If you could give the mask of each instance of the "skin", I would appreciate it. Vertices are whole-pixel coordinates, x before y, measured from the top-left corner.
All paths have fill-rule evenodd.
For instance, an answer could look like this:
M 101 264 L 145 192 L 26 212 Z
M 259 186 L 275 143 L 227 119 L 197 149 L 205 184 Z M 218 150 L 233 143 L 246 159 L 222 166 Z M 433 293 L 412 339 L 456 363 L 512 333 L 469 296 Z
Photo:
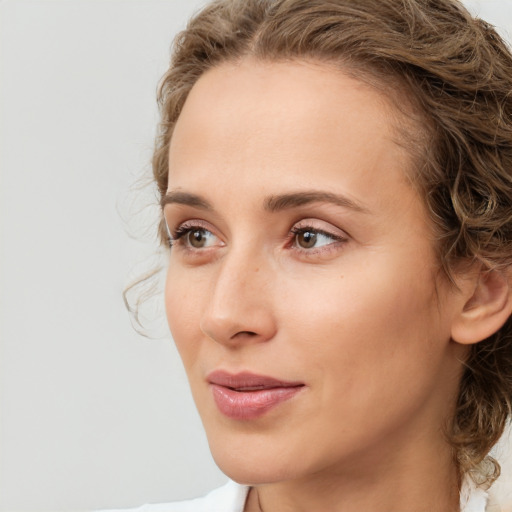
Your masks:
M 409 153 L 396 141 L 398 113 L 382 93 L 326 65 L 309 62 L 263 63 L 247 59 L 237 63 L 225 63 L 203 74 L 191 91 L 176 126 L 170 147 L 169 200 L 163 209 L 172 237 L 178 237 L 171 250 L 166 291 L 166 308 L 171 331 L 182 358 L 214 458 L 221 469 L 234 480 L 252 485 L 245 511 L 444 511 L 458 510 L 457 477 L 450 450 L 443 437 L 443 427 L 453 412 L 465 347 L 451 340 L 451 330 L 461 307 L 461 295 L 440 276 L 433 246 L 433 231 L 422 201 L 407 179 L 412 163 Z M 225 417 L 215 405 L 206 375 L 218 368 L 233 373 L 245 371 L 306 384 L 298 395 L 254 420 L 242 421 Z M 268 199 L 287 193 L 331 192 L 347 199 L 336 205 L 325 199 L 269 211 Z M 202 201 L 177 200 L 176 192 L 198 195 Z M 301 231 L 307 228 L 317 236 L 310 247 Z M 194 242 L 190 232 L 200 233 L 201 243 Z

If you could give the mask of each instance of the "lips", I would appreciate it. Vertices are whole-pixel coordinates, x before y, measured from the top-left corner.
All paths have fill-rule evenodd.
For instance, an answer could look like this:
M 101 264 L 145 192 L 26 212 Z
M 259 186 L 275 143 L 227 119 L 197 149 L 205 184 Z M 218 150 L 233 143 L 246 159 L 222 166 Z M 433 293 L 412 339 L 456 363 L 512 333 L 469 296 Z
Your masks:
M 304 387 L 304 383 L 279 380 L 272 377 L 258 375 L 246 372 L 233 374 L 223 371 L 213 371 L 208 377 L 214 400 L 220 412 L 230 418 L 240 420 L 248 420 L 257 418 L 298 394 Z

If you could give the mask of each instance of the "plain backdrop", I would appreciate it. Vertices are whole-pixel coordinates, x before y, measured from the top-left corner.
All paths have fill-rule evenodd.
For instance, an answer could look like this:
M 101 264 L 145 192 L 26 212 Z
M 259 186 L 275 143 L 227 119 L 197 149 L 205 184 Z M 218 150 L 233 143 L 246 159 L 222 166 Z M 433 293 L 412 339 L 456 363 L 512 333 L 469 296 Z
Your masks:
M 132 328 L 121 298 L 123 287 L 138 271 L 149 266 L 155 240 L 143 236 L 143 227 L 153 221 L 154 209 L 144 207 L 156 200 L 151 188 L 134 186 L 138 177 L 148 173 L 157 116 L 155 101 L 156 84 L 166 67 L 171 39 L 203 1 L 192 0 L 6 0 L 0 2 L 0 394 L 1 402 L 0 443 L 0 508 L 1 512 L 87 510 L 180 499 L 201 494 L 227 480 L 213 464 L 178 356 L 166 330 L 159 296 L 153 304 L 155 341 L 142 337 Z M 512 33 L 512 0 L 473 0 L 467 4 L 506 33 Z M 511 454 L 507 454 L 504 479 L 512 483 Z

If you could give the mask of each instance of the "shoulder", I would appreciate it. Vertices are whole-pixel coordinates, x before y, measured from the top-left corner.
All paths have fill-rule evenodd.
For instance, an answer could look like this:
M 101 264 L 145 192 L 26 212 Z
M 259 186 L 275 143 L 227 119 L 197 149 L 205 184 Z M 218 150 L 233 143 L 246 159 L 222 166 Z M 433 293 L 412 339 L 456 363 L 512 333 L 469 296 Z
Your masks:
M 466 477 L 463 483 L 461 491 L 461 512 L 512 512 L 512 507 L 503 505 L 495 494 L 493 487 L 489 490 L 474 483 L 470 477 Z
M 512 496 L 510 493 L 506 493 L 511 497 L 508 499 L 503 500 L 504 496 L 500 496 L 500 493 L 495 493 L 492 488 L 489 492 L 489 495 L 487 505 L 484 512 L 512 512 L 512 503 L 510 499 Z
M 203 497 L 190 500 L 168 503 L 142 505 L 144 506 L 133 509 L 102 511 L 97 512 L 243 512 L 244 507 L 249 487 L 240 485 L 232 481 L 228 481 L 225 485 L 212 491 Z

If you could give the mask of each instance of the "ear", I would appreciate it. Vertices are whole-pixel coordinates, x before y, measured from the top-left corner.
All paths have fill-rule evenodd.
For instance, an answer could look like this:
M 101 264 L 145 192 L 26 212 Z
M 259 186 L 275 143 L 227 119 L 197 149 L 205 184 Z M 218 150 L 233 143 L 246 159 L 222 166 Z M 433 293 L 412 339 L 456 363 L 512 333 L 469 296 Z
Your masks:
M 512 313 L 512 299 L 510 274 L 495 270 L 481 269 L 477 273 L 472 273 L 471 277 L 467 276 L 459 281 L 461 293 L 461 305 L 452 324 L 451 338 L 456 342 L 467 345 L 476 343 L 489 337 L 501 328 Z

